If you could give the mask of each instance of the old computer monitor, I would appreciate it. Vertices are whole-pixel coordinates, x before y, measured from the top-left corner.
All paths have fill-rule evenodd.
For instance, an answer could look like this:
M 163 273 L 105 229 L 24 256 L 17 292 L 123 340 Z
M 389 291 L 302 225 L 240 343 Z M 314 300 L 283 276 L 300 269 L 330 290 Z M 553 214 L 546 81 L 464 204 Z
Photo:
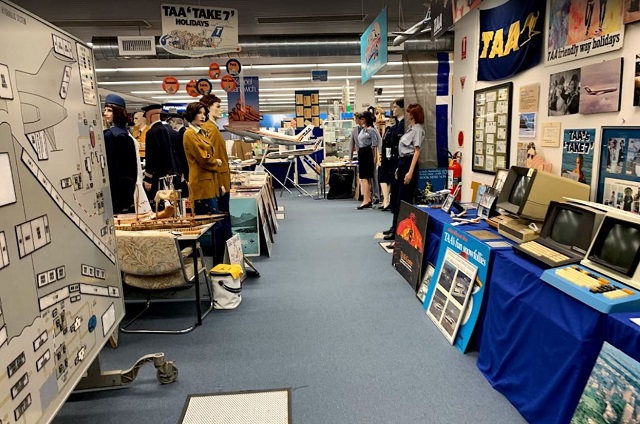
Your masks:
M 580 262 L 584 258 L 595 235 L 605 215 L 605 211 L 584 205 L 572 203 L 551 201 L 544 222 L 539 238 L 534 241 L 513 246 L 516 251 L 521 252 L 549 266 L 554 267 Z M 564 259 L 552 253 L 544 254 L 545 250 L 528 247 L 528 243 L 537 243 L 562 255 Z
M 541 221 L 545 218 L 550 200 L 562 201 L 563 197 L 570 197 L 582 200 L 588 200 L 590 189 L 588 185 L 581 183 L 546 172 L 519 166 L 512 166 L 510 169 L 499 196 L 496 207 L 522 218 L 537 221 Z
M 640 271 L 637 266 L 640 261 L 640 216 L 620 211 L 609 211 L 605 216 L 589 249 L 585 258 L 581 264 L 611 278 L 636 289 L 640 291 Z

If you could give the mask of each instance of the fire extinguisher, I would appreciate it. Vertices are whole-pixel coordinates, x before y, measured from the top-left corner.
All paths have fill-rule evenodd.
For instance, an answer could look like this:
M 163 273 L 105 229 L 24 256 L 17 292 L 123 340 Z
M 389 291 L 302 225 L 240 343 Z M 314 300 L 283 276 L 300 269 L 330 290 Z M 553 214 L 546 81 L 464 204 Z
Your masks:
M 450 172 L 450 178 L 452 178 L 450 186 L 450 191 L 453 195 L 461 181 L 462 168 L 460 164 L 461 156 L 461 152 L 459 151 L 453 154 L 448 151 L 449 163 L 448 169 Z M 461 191 L 463 190 L 458 190 L 458 193 L 456 197 L 457 202 L 461 200 Z

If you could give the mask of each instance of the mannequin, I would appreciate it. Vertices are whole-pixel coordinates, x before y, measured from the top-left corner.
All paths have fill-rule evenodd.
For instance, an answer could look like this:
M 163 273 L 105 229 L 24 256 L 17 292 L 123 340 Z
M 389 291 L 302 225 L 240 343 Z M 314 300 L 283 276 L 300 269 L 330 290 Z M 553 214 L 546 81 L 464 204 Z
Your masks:
M 143 111 L 135 112 L 133 116 L 134 126 L 132 132 L 133 137 L 139 142 L 141 150 L 144 151 L 145 149 L 145 145 L 146 133 L 148 129 L 147 122 Z
M 222 117 L 222 112 L 221 101 L 217 96 L 209 94 L 202 97 L 201 102 L 207 107 L 208 119 L 201 127 L 207 132 L 210 141 L 214 148 L 214 157 L 218 162 L 216 169 L 220 190 L 217 197 L 218 203 L 218 211 L 226 215 L 214 231 L 216 235 L 216 252 L 220 255 L 224 253 L 224 244 L 232 235 L 232 226 L 229 208 L 231 183 L 229 161 L 226 149 L 226 143 L 221 134 L 218 128 L 217 120 Z M 218 260 L 222 260 L 220 256 Z

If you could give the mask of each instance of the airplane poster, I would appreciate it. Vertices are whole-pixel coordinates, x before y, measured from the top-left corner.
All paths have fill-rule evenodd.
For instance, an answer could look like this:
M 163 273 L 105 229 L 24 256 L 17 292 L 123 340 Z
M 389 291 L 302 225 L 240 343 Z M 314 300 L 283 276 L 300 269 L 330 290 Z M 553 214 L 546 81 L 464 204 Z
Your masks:
M 582 91 L 580 96 L 579 113 L 584 114 L 590 114 L 610 112 L 615 112 L 620 110 L 622 68 L 623 59 L 621 58 L 581 67 L 581 81 Z
M 361 83 L 364 84 L 376 73 L 386 65 L 388 60 L 387 29 L 387 8 L 385 7 L 381 13 L 376 18 L 362 35 L 360 39 L 361 51 Z

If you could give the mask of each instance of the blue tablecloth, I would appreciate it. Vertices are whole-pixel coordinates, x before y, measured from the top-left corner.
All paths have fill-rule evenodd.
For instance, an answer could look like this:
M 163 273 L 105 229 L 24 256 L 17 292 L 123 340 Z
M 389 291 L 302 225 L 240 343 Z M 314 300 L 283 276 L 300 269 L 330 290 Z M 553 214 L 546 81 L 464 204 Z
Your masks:
M 630 321 L 630 318 L 640 318 L 640 312 L 635 312 L 631 313 L 620 313 L 608 315 L 606 319 L 605 337 L 605 341 L 616 347 L 631 357 L 640 362 L 640 326 Z
M 516 407 L 526 420 L 532 423 L 566 423 L 570 421 L 604 340 L 640 361 L 640 327 L 630 322 L 628 318 L 639 317 L 640 313 L 629 313 L 608 315 L 602 314 L 540 280 L 543 268 L 508 249 L 504 250 L 492 250 L 492 261 L 484 301 L 484 307 L 475 330 L 479 350 L 477 366 L 494 388 L 502 393 Z M 437 209 L 425 209 L 430 215 L 426 240 L 425 261 L 435 263 L 444 225 L 451 222 L 451 217 Z M 459 226 L 460 230 L 489 229 L 485 222 L 479 224 Z

